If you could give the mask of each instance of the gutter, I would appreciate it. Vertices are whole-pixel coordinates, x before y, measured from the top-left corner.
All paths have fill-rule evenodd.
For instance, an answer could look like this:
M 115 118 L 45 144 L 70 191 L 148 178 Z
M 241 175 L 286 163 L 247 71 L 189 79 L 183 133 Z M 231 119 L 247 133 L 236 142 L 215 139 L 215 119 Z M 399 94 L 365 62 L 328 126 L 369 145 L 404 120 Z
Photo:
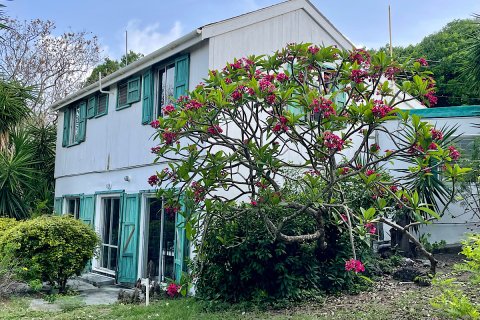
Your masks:
M 188 42 L 197 38 L 197 42 L 203 41 L 200 36 L 203 29 L 198 28 L 185 35 L 178 39 L 173 41 L 139 60 L 138 60 L 103 78 L 102 79 L 102 87 L 106 87 L 118 81 L 120 77 L 133 74 L 146 67 L 150 64 L 156 63 L 159 57 L 170 51 L 174 50 L 183 44 Z M 100 82 L 98 81 L 73 93 L 62 99 L 52 104 L 49 108 L 54 111 L 59 109 L 68 104 L 82 97 L 98 91 L 99 89 Z

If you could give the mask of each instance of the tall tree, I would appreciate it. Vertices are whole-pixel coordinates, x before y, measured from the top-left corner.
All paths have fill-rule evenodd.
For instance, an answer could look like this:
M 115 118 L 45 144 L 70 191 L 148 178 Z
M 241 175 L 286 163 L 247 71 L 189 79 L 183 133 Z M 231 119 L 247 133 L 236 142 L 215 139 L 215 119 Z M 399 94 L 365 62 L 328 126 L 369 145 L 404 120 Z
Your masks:
M 469 87 L 477 96 L 480 94 L 480 15 L 475 15 L 476 21 L 476 29 L 470 34 L 468 42 L 467 51 L 466 49 L 467 58 L 465 62 L 465 66 L 463 70 L 464 74 L 468 81 Z
M 438 102 L 435 107 L 458 105 L 480 104 L 480 99 L 478 93 L 472 91 L 469 85 L 469 80 L 464 71 L 465 62 L 471 59 L 468 54 L 467 50 L 470 46 L 471 36 L 477 31 L 477 27 L 473 19 L 465 19 L 461 20 L 455 20 L 449 23 L 438 32 L 431 34 L 426 37 L 418 44 L 405 47 L 394 47 L 393 51 L 395 59 L 400 60 L 410 57 L 425 57 L 436 81 Z M 380 49 L 387 51 L 388 46 Z
M 90 75 L 88 77 L 85 82 L 85 86 L 95 83 L 99 80 L 99 72 L 101 72 L 103 78 L 104 77 L 112 73 L 129 64 L 138 60 L 144 56 L 142 53 L 136 53 L 130 50 L 127 55 L 123 55 L 120 60 L 113 60 L 108 57 L 104 59 L 104 62 L 94 68 Z
M 44 21 L 37 19 L 29 21 L 22 21 L 4 17 L 1 22 L 9 28 L 0 29 L 0 71 L 6 80 L 14 80 L 25 86 L 36 86 L 37 98 L 29 104 L 33 112 L 47 114 L 49 105 L 80 88 L 89 71 L 99 62 L 99 46 L 96 37 L 85 31 L 77 32 L 70 31 L 59 35 L 55 33 L 55 23 L 51 21 Z

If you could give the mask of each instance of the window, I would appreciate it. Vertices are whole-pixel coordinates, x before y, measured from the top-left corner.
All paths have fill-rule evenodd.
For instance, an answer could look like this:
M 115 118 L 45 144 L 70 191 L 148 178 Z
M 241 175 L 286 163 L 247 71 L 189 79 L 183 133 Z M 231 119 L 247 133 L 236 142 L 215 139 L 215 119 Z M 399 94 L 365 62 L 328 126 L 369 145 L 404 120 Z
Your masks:
M 458 141 L 454 142 L 461 154 L 461 158 L 467 160 L 478 160 L 480 145 L 480 135 L 463 135 L 458 137 Z
M 124 82 L 119 83 L 117 87 L 118 90 L 117 95 L 117 104 L 116 109 L 118 110 L 129 107 L 132 103 L 140 101 L 140 77 L 138 76 L 128 80 Z
M 179 97 L 187 93 L 189 80 L 189 55 L 185 54 L 177 58 L 173 61 L 155 69 L 146 70 L 143 75 L 142 88 L 143 88 L 142 101 L 142 124 L 149 124 L 152 120 L 162 116 L 162 108 L 166 105 L 173 102 Z
M 120 198 L 105 198 L 103 201 L 103 205 L 101 225 L 101 248 L 99 266 L 104 269 L 114 272 L 116 271 L 118 262 L 118 243 L 120 224 Z
M 90 119 L 94 117 L 100 117 L 107 114 L 108 112 L 108 103 L 109 95 L 107 94 L 97 94 L 87 99 L 87 118 Z
M 165 67 L 159 68 L 157 77 L 158 81 L 158 84 L 156 88 L 157 102 L 156 112 L 153 117 L 156 118 L 163 115 L 162 110 L 163 107 L 174 102 L 174 84 L 175 70 L 175 66 L 176 65 L 172 64 Z
M 86 130 L 87 110 L 87 101 L 81 101 L 71 106 L 67 107 L 64 112 L 63 137 L 62 146 L 67 147 L 75 145 L 85 141 Z
M 78 197 L 73 197 L 69 198 L 66 198 L 66 214 L 71 214 L 76 219 L 80 218 L 79 217 L 80 211 L 80 198 Z

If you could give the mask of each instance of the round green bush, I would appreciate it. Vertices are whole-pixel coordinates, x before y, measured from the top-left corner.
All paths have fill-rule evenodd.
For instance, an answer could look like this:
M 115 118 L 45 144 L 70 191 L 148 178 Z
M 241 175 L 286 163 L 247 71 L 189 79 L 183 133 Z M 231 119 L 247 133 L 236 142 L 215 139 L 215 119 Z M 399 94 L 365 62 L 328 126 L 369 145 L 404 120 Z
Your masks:
M 60 293 L 66 290 L 66 280 L 75 275 L 79 275 L 93 256 L 99 241 L 97 234 L 86 224 L 69 216 L 43 216 L 24 221 L 0 235 L 0 255 L 10 253 L 19 261 L 20 269 L 25 271 L 25 275 L 21 276 L 30 278 L 24 280 L 40 279 L 59 286 Z
M 0 218 L 0 236 L 9 229 L 15 226 L 18 222 L 18 221 L 12 218 Z

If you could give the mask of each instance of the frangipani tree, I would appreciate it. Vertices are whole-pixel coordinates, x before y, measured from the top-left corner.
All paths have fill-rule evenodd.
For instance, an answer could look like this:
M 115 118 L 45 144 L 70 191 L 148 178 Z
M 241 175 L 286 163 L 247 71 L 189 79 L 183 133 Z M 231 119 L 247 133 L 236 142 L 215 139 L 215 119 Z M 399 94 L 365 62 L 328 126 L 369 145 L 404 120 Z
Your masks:
M 164 116 L 152 122 L 159 145 L 151 149 L 159 161 L 169 160 L 169 168 L 149 177 L 149 184 L 159 187 L 159 194 L 167 198 L 168 212 L 179 212 L 186 218 L 185 227 L 190 238 L 201 239 L 201 233 L 209 232 L 208 223 L 213 216 L 222 216 L 227 219 L 241 216 L 244 210 L 256 210 L 273 237 L 288 242 L 318 241 L 321 248 L 329 246 L 325 238 L 326 225 L 335 223 L 349 230 L 352 248 L 352 259 L 346 262 L 345 269 L 357 272 L 364 271 L 363 264 L 356 258 L 354 237 L 357 233 L 364 236 L 375 232 L 375 222 L 384 222 L 408 236 L 431 261 L 432 271 L 435 271 L 436 261 L 409 232 L 412 227 L 440 217 L 425 200 L 439 185 L 419 182 L 429 180 L 440 171 L 453 182 L 465 171 L 456 164 L 459 154 L 447 139 L 450 134 L 397 109 L 404 101 L 418 99 L 427 105 L 433 96 L 434 82 L 420 60 L 397 63 L 381 52 L 372 56 L 364 50 L 342 51 L 332 46 L 322 47 L 309 44 L 292 44 L 270 56 L 253 56 L 236 60 L 220 71 L 211 71 L 208 78 L 187 95 L 179 98 L 175 104 L 164 107 Z M 375 195 L 372 207 L 358 209 L 352 208 L 345 186 L 353 180 L 359 181 L 364 189 Z M 301 218 L 315 221 L 315 230 L 307 234 L 286 234 L 283 227 L 290 221 Z M 391 220 L 389 216 L 395 207 L 409 211 L 416 221 L 402 227 Z M 388 163 L 402 162 L 409 172 L 393 177 L 387 170 Z M 387 135 L 393 143 L 388 150 L 383 150 L 371 139 L 378 135 Z M 401 130 L 390 131 L 384 126 L 389 119 L 401 122 Z M 287 213 L 279 219 L 268 215 L 272 208 L 281 208 Z M 285 185 L 296 185 L 297 195 L 285 194 Z M 289 174 L 293 171 L 304 173 L 301 177 Z M 444 188 L 441 196 L 451 199 Z

